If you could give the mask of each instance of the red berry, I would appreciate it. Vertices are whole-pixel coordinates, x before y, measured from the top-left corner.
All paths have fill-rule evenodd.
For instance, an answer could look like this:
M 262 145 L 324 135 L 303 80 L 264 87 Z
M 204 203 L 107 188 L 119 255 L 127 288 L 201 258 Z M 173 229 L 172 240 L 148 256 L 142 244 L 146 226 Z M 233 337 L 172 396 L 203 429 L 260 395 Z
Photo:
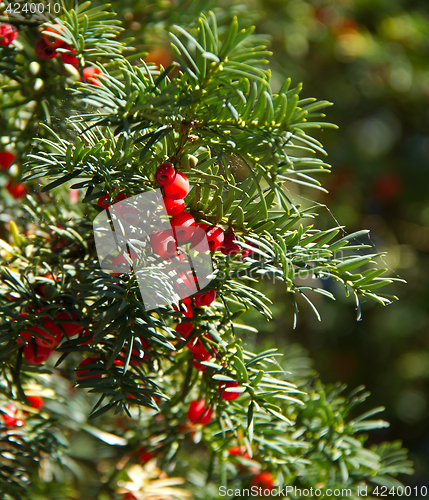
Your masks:
M 229 455 L 232 456 L 241 456 L 241 457 L 246 459 L 250 459 L 250 456 L 245 446 L 236 446 L 229 449 Z
M 165 259 L 170 258 L 176 253 L 177 249 L 177 244 L 175 239 L 170 232 L 162 230 L 158 230 L 151 234 L 150 239 L 150 243 L 153 250 L 156 254 Z
M 174 200 L 170 198 L 163 196 L 163 200 L 167 214 L 170 216 L 175 216 L 179 214 L 184 211 L 185 205 L 185 200 L 181 199 Z
M 242 251 L 242 259 L 243 259 L 254 253 L 254 252 L 249 249 L 245 248 L 243 248 Z
M 17 407 L 12 403 L 10 403 L 5 406 L 4 410 L 7 410 L 3 413 L 1 413 L 1 416 L 7 428 L 19 427 L 25 425 L 25 424 L 18 416 L 18 412 Z
M 72 55 L 76 53 L 76 49 L 73 48 L 73 49 L 69 46 L 64 44 L 64 48 L 69 50 L 71 52 L 61 52 L 60 56 L 64 64 L 69 64 L 77 68 L 78 68 L 79 64 L 78 58 Z
M 50 47 L 46 44 L 45 40 L 42 36 L 37 42 L 35 48 L 35 52 L 36 56 L 40 58 L 40 59 L 47 60 L 55 58 L 58 54 L 56 50 L 55 49 Z
M 196 306 L 200 307 L 203 306 L 207 306 L 211 304 L 215 299 L 216 297 L 216 293 L 215 289 L 213 289 L 206 292 L 200 293 L 193 296 L 194 301 Z
M 63 329 L 68 337 L 73 337 L 77 335 L 81 334 L 84 329 L 84 327 L 76 323 L 71 322 L 72 319 L 76 319 L 79 317 L 74 313 L 62 312 L 54 319 L 60 320 L 58 323 Z M 60 321 L 64 319 L 64 322 Z
M 174 200 L 183 199 L 188 193 L 190 188 L 188 178 L 181 172 L 177 172 L 173 182 L 165 187 L 164 190 L 165 196 Z
M 130 359 L 130 364 L 133 365 L 137 365 L 143 360 L 144 356 L 144 352 L 141 350 L 136 349 L 132 349 L 132 355 Z M 124 353 L 121 353 L 118 358 L 112 363 L 118 366 L 122 366 L 125 364 L 125 360 L 126 358 Z
M 87 375 L 83 375 L 87 373 L 92 369 L 89 368 L 85 370 L 78 370 L 76 371 L 78 379 L 97 378 L 101 378 L 102 374 Z M 90 357 L 86 358 L 77 366 L 80 367 L 90 364 L 95 363 L 99 360 L 98 359 L 97 357 L 92 356 Z
M 96 75 L 102 74 L 101 70 L 99 68 L 95 67 L 87 67 L 83 69 L 83 73 L 85 80 L 94 85 L 97 86 L 101 87 L 102 85 L 101 81 L 99 79 Z
M 24 357 L 28 364 L 37 365 L 41 364 L 46 361 L 49 357 L 52 351 L 51 347 L 44 347 L 37 344 L 32 340 L 28 345 L 24 346 L 23 353 Z
M 48 33 L 43 34 L 43 38 L 47 46 L 53 49 L 60 47 L 61 47 L 66 44 L 61 40 L 57 38 L 50 35 L 50 33 L 61 34 L 63 33 L 63 29 L 61 25 L 55 23 L 54 27 L 48 27 L 43 30 Z
M 178 307 L 174 305 L 173 308 L 175 310 L 181 312 L 182 315 L 186 318 L 194 317 L 193 316 L 193 311 L 191 306 L 192 304 L 191 299 L 188 297 L 180 301 L 181 302 L 179 308 Z
M 200 363 L 200 361 L 207 361 L 213 357 L 211 354 L 206 351 L 203 353 L 194 353 L 193 356 L 193 364 L 195 368 L 199 371 L 206 371 L 206 366 Z
M 29 405 L 37 410 L 39 410 L 43 407 L 44 403 L 44 401 L 42 397 L 38 395 L 26 395 L 27 399 L 28 399 Z
M 27 189 L 25 185 L 21 183 L 18 183 L 14 185 L 14 180 L 10 179 L 6 186 L 7 191 L 16 199 L 22 198 L 27 193 Z
M 44 329 L 48 330 L 49 333 L 42 329 L 35 326 L 29 329 L 38 333 L 44 337 L 43 339 L 35 335 L 35 341 L 39 346 L 48 348 L 53 349 L 60 343 L 62 336 L 62 332 L 60 328 L 50 319 L 45 317 L 43 325 Z
M 175 328 L 175 331 L 186 338 L 190 333 L 194 327 L 192 322 L 185 322 L 187 323 L 182 323 L 178 324 Z
M 5 23 L 0 25 L 0 45 L 7 46 L 11 44 L 17 37 L 18 36 L 18 32 L 16 28 L 9 24 Z
M 232 232 L 226 232 L 224 235 L 224 241 L 220 249 L 223 254 L 229 256 L 233 256 L 237 254 L 240 250 L 241 249 L 239 245 L 233 242 L 236 238 L 234 233 Z
M 146 464 L 154 455 L 154 453 L 150 451 L 146 451 L 146 449 L 147 448 L 143 447 L 139 449 L 139 460 L 142 464 Z
M 172 162 L 166 161 L 157 167 L 155 175 L 155 180 L 162 186 L 167 186 L 173 183 L 175 179 L 176 175 L 176 171 Z
M 234 381 L 220 381 L 219 384 L 219 392 L 221 399 L 225 400 L 226 401 L 235 400 L 239 395 L 240 397 L 241 392 L 227 391 L 225 389 L 238 386 L 238 383 Z
M 137 500 L 137 499 L 132 493 L 128 492 L 123 496 L 123 500 Z
M 194 359 L 193 361 L 193 365 L 196 370 L 203 372 L 205 372 L 207 367 L 199 362 L 198 360 Z
M 193 423 L 199 423 L 204 425 L 210 423 L 212 416 L 212 407 L 210 406 L 206 409 L 204 399 L 200 399 L 199 401 L 193 400 L 190 405 L 188 412 L 188 419 Z
M 211 356 L 202 342 L 199 338 L 192 337 L 188 342 L 187 345 L 190 351 L 195 355 L 201 357 Z M 210 335 L 208 334 L 204 334 L 203 336 L 208 339 L 212 339 Z
M 211 251 L 215 251 L 221 247 L 224 241 L 224 234 L 223 230 L 219 227 L 214 225 L 210 225 L 203 223 L 198 223 L 197 227 L 203 230 L 207 238 L 209 249 Z M 200 231 L 195 230 L 192 240 L 192 246 L 198 250 L 198 244 L 202 241 L 204 234 Z
M 179 242 L 186 242 L 191 238 L 194 231 L 195 221 L 191 214 L 187 212 L 182 212 L 177 215 L 173 217 L 170 222 L 172 227 L 175 239 Z
M 4 170 L 7 170 L 13 162 L 16 156 L 12 153 L 8 151 L 1 151 L 0 154 L 0 168 Z
M 262 488 L 262 490 L 267 490 L 265 489 L 272 490 L 274 487 L 274 483 L 273 476 L 270 472 L 266 471 L 264 471 L 256 475 L 252 480 L 252 486 L 254 486 L 258 488 Z

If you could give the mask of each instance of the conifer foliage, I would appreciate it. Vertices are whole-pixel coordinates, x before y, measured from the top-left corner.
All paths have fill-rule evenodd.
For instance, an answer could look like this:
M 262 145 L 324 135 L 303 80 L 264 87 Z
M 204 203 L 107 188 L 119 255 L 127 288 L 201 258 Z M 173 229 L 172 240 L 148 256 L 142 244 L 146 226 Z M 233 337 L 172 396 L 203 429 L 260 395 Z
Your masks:
M 358 240 L 366 231 L 338 237 L 343 228 L 315 229 L 316 207 L 298 207 L 287 194 L 290 182 L 322 190 L 318 175 L 330 172 L 322 145 L 313 135 L 329 126 L 322 111 L 331 103 L 300 97 L 301 86 L 293 87 L 288 79 L 276 94 L 271 90 L 267 41 L 234 18 L 227 22 L 208 12 L 188 25 L 175 25 L 169 34 L 176 61 L 168 68 L 154 66 L 133 52 L 132 42 L 120 39 L 121 28 L 109 6 L 66 3 L 57 18 L 44 22 L 41 31 L 2 27 L 0 95 L 2 139 L 1 174 L 2 192 L 0 334 L 2 377 L 0 403 L 1 488 L 7 498 L 80 498 L 83 487 L 89 498 L 186 498 L 191 489 L 197 498 L 218 498 L 215 486 L 272 488 L 279 485 L 320 488 L 351 488 L 356 499 L 358 488 L 377 485 L 398 486 L 397 474 L 413 472 L 399 443 L 365 447 L 366 431 L 386 426 L 386 422 L 370 419 L 382 409 L 359 415 L 353 408 L 367 397 L 361 388 L 345 396 L 344 386 L 324 387 L 310 370 L 301 371 L 303 357 L 292 350 L 283 358 L 276 348 L 252 353 L 242 340 L 257 330 L 239 318 L 250 308 L 271 319 L 270 301 L 256 286 L 264 278 L 282 281 L 295 311 L 291 324 L 297 321 L 300 302 L 308 303 L 319 320 L 320 315 L 311 298 L 315 293 L 335 298 L 322 284 L 328 276 L 343 286 L 345 293 L 354 297 L 359 317 L 361 301 L 374 300 L 385 306 L 395 299 L 382 291 L 392 280 L 379 265 L 379 255 L 371 253 Z M 120 255 L 110 273 L 99 267 L 91 221 L 104 209 L 127 198 L 162 186 L 174 234 L 154 234 L 151 242 L 161 257 L 176 258 L 176 241 L 198 243 L 198 231 L 208 237 L 214 271 L 211 283 L 197 294 L 153 311 L 145 311 L 135 274 L 120 272 L 120 264 L 141 260 L 138 245 Z M 109 450 L 86 460 L 73 445 L 83 435 Z M 97 485 L 85 485 L 84 472 L 89 467 L 98 477 Z M 194 276 L 183 276 L 185 289 Z

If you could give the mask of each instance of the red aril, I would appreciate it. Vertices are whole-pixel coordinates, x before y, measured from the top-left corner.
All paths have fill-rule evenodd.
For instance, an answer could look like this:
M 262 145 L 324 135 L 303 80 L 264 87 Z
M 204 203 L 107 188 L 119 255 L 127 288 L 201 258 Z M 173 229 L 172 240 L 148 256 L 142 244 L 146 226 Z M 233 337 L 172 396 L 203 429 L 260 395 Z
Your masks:
M 90 372 L 91 368 L 87 368 L 89 369 L 81 369 L 76 371 L 77 377 L 78 379 L 97 378 L 101 378 L 102 374 L 85 375 L 85 374 Z M 85 366 L 90 364 L 97 363 L 98 359 L 97 357 L 91 356 L 92 357 L 85 358 L 78 366 L 78 368 L 81 367 Z
M 152 248 L 154 252 L 162 258 L 170 258 L 176 253 L 177 249 L 177 244 L 175 239 L 171 233 L 163 230 L 158 230 L 151 234 L 150 239 L 150 243 Z
M 190 404 L 188 411 L 188 419 L 193 423 L 199 423 L 204 425 L 208 424 L 211 420 L 212 416 L 212 407 L 210 406 L 206 409 L 204 398 L 199 400 L 193 400 Z
M 13 162 L 16 156 L 12 153 L 8 151 L 0 151 L 0 168 L 4 170 L 8 170 L 10 166 Z
M 188 178 L 181 172 L 177 172 L 173 182 L 170 184 L 164 187 L 164 192 L 166 197 L 176 200 L 183 199 L 188 193 L 190 188 Z
M 226 389 L 239 386 L 238 385 L 238 383 L 234 381 L 220 381 L 219 384 L 219 392 L 221 399 L 228 401 L 235 400 L 239 395 L 240 397 L 241 392 L 230 391 L 226 391 Z
M 43 407 L 44 403 L 44 401 L 42 397 L 38 395 L 26 395 L 28 401 L 30 406 L 35 409 L 38 410 L 39 410 Z
M 49 357 L 52 351 L 51 347 L 45 347 L 38 345 L 33 341 L 30 341 L 28 345 L 24 346 L 23 351 L 24 357 L 28 364 L 39 365 L 46 361 Z
M 194 230 L 195 225 L 195 221 L 191 214 L 184 211 L 173 217 L 170 221 L 173 231 L 175 239 L 179 242 L 186 242 L 192 237 Z
M 42 36 L 37 42 L 35 48 L 35 52 L 36 56 L 40 58 L 40 59 L 47 60 L 55 58 L 58 54 L 56 50 L 47 45 L 44 38 Z
M 43 34 L 43 38 L 47 46 L 53 49 L 60 47 L 61 47 L 66 44 L 61 40 L 53 36 L 50 35 L 53 34 L 61 34 L 63 33 L 63 29 L 61 25 L 55 23 L 54 27 L 49 27 L 44 29 L 45 32 L 49 32 Z
M 204 292 L 197 294 L 193 296 L 194 302 L 197 307 L 207 306 L 211 304 L 215 299 L 216 297 L 216 293 L 215 289 L 213 289 L 206 292 Z
M 176 171 L 172 162 L 166 161 L 157 167 L 155 175 L 155 179 L 157 183 L 164 187 L 172 184 L 176 176 Z
M 184 211 L 185 205 L 185 200 L 181 199 L 174 200 L 170 198 L 164 196 L 163 199 L 164 204 L 166 211 L 169 216 L 175 216 L 179 214 Z
M 59 314 L 56 318 L 56 320 L 61 327 L 65 332 L 68 337 L 73 337 L 77 335 L 81 334 L 84 329 L 84 327 L 72 321 L 74 319 L 78 319 L 78 316 L 74 313 L 70 313 L 65 311 Z

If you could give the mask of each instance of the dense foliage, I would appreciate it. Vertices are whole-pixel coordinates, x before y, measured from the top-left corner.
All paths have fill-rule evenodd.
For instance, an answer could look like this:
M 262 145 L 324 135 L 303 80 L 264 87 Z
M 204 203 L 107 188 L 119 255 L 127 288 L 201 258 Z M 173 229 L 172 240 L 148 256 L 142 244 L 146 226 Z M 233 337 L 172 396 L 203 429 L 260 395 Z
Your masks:
M 335 297 L 323 283 L 334 279 L 355 301 L 358 318 L 362 301 L 373 300 L 384 305 L 395 299 L 382 291 L 393 279 L 359 240 L 367 231 L 345 234 L 340 226 L 318 231 L 314 225 L 318 206 L 300 206 L 291 200 L 288 189 L 295 184 L 322 190 L 318 176 L 329 172 L 330 166 L 318 156 L 327 154 L 314 134 L 329 127 L 321 111 L 330 103 L 300 96 L 301 86 L 293 88 L 287 79 L 276 93 L 271 88 L 266 40 L 251 29 L 211 13 L 169 28 L 175 62 L 167 68 L 139 60 L 129 40 L 116 41 L 121 29 L 108 7 L 91 7 L 88 1 L 74 10 L 71 4 L 57 20 L 43 24 L 44 31 L 21 30 L 12 42 L 1 47 L 4 150 L 17 156 L 4 165 L 3 182 L 1 316 L 3 425 L 2 442 L 4 491 L 13 498 L 80 497 L 83 490 L 88 498 L 145 497 L 185 497 L 191 488 L 200 499 L 219 496 L 215 487 L 225 483 L 237 487 L 287 485 L 318 488 L 350 487 L 357 499 L 357 489 L 367 485 L 398 486 L 397 473 L 411 473 L 410 464 L 398 443 L 366 447 L 366 431 L 386 426 L 385 422 L 371 419 L 381 408 L 357 416 L 354 407 L 368 396 L 359 389 L 344 397 L 343 385 L 324 387 L 309 370 L 301 368 L 309 363 L 290 348 L 283 361 L 274 347 L 264 351 L 249 349 L 244 340 L 256 330 L 239 319 L 248 310 L 271 319 L 270 301 L 254 284 L 267 278 L 281 282 L 297 317 L 301 304 L 308 304 L 319 318 L 313 296 Z M 110 203 L 159 188 L 159 166 L 168 160 L 174 165 L 171 175 L 189 178 L 190 190 L 185 199 L 186 212 L 198 223 L 217 227 L 224 237 L 223 247 L 212 253 L 214 278 L 205 292 L 216 291 L 216 301 L 183 300 L 149 313 L 143 306 L 135 274 L 99 269 L 91 221 Z M 85 434 L 110 445 L 94 453 Z M 134 262 L 145 260 L 141 248 L 134 245 Z M 83 479 L 88 468 L 97 478 L 91 481 Z M 34 395 L 44 396 L 45 406 L 35 403 Z M 126 250 L 121 257 L 128 263 L 131 255 Z

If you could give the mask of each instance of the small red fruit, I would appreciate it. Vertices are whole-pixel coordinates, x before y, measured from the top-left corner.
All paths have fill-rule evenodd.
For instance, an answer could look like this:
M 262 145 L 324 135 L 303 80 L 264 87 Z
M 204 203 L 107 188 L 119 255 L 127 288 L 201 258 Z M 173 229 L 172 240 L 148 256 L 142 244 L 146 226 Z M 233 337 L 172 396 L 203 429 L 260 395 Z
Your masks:
M 165 187 L 164 190 L 165 196 L 174 200 L 184 199 L 188 193 L 190 188 L 188 178 L 181 172 L 177 172 L 173 182 Z
M 220 249 L 223 254 L 229 256 L 233 256 L 237 254 L 240 250 L 241 249 L 239 245 L 233 242 L 236 239 L 235 234 L 231 231 L 224 233 L 224 241 Z
M 12 403 L 10 403 L 5 406 L 5 412 L 0 414 L 7 428 L 19 427 L 25 425 L 24 421 L 19 418 L 18 416 L 18 412 L 17 407 Z
M 133 349 L 132 350 L 132 355 L 130 359 L 130 364 L 135 366 L 142 362 L 144 357 L 144 353 L 143 350 Z M 125 360 L 126 358 L 124 353 L 120 353 L 118 357 L 113 363 L 114 364 L 118 366 L 122 366 L 125 364 Z
M 55 49 L 50 47 L 46 44 L 45 40 L 42 36 L 37 42 L 35 48 L 35 52 L 36 56 L 40 58 L 40 59 L 47 60 L 55 58 L 58 54 L 56 50 Z
M 186 242 L 191 238 L 194 231 L 195 225 L 195 221 L 191 214 L 187 212 L 182 212 L 177 215 L 173 217 L 170 222 L 172 227 L 175 239 L 179 242 Z
M 192 337 L 188 342 L 187 345 L 190 351 L 196 356 L 200 357 L 204 357 L 211 356 L 202 342 L 199 338 Z M 208 339 L 212 340 L 212 337 L 208 334 L 203 334 L 204 337 Z
M 60 343 L 62 336 L 62 332 L 60 328 L 51 320 L 48 318 L 46 316 L 43 325 L 44 330 L 36 326 L 29 328 L 33 331 L 43 336 L 43 339 L 35 335 L 35 341 L 39 346 L 48 348 L 53 349 Z M 45 331 L 47 329 L 49 333 Z
M 128 492 L 123 496 L 123 500 L 137 500 L 137 499 L 132 493 Z
M 77 378 L 81 379 L 94 378 L 101 378 L 102 374 L 86 375 L 83 374 L 90 372 L 90 368 L 89 368 L 85 370 L 78 370 L 76 371 L 77 375 Z M 77 366 L 80 367 L 93 363 L 97 363 L 98 359 L 97 357 L 92 356 L 90 357 L 86 358 Z
M 195 352 L 193 355 L 193 364 L 196 369 L 203 372 L 206 371 L 206 366 L 200 363 L 200 361 L 207 361 L 212 358 L 211 354 L 206 351 L 205 352 L 205 353 L 196 354 Z
M 28 364 L 39 365 L 46 361 L 49 357 L 52 351 L 51 347 L 44 347 L 37 344 L 32 340 L 28 345 L 24 346 L 23 351 L 24 357 Z
M 139 455 L 139 460 L 142 464 L 146 464 L 154 455 L 154 453 L 150 451 L 146 451 L 146 449 L 145 447 L 143 447 L 138 450 Z
M 38 395 L 26 395 L 27 398 L 30 406 L 35 409 L 38 410 L 39 410 L 43 407 L 44 403 L 44 401 L 42 397 Z
M 175 328 L 175 331 L 186 338 L 190 333 L 194 327 L 192 322 L 185 322 L 187 323 L 182 323 L 178 324 Z
M 76 49 L 73 48 L 73 49 L 69 46 L 64 44 L 64 48 L 69 50 L 71 52 L 61 52 L 60 56 L 64 64 L 69 64 L 75 67 L 76 68 L 78 68 L 79 64 L 78 58 L 72 54 L 76 54 Z
M 188 412 L 188 419 L 193 423 L 199 423 L 204 425 L 210 423 L 212 416 L 212 407 L 210 406 L 206 409 L 204 398 L 199 400 L 193 400 L 190 405 Z
M 213 289 L 206 292 L 200 293 L 193 296 L 194 301 L 196 306 L 200 307 L 203 306 L 207 306 L 211 304 L 215 299 L 216 297 L 216 293 L 215 289 Z
M 272 490 L 274 487 L 274 481 L 273 476 L 271 473 L 267 471 L 263 471 L 257 475 L 252 479 L 252 486 L 259 488 L 263 490 Z
M 250 457 L 245 446 L 236 446 L 229 449 L 229 456 L 239 456 L 246 459 L 250 459 Z
M 95 67 L 87 67 L 83 69 L 83 73 L 85 80 L 94 85 L 97 86 L 101 87 L 102 86 L 102 82 L 100 80 L 96 75 L 102 74 L 101 70 L 99 68 Z
M 8 170 L 10 166 L 13 162 L 16 156 L 12 153 L 8 151 L 1 151 L 0 154 L 0 168 L 4 170 Z
M 214 225 L 210 225 L 203 223 L 199 223 L 196 227 L 200 228 L 205 232 L 207 239 L 210 252 L 211 251 L 215 251 L 221 247 L 224 242 L 224 234 L 223 230 L 219 227 Z M 200 231 L 195 230 L 192 240 L 192 246 L 198 250 L 198 246 L 203 239 L 204 234 Z
M 54 27 L 48 27 L 43 30 L 48 33 L 43 34 L 43 38 L 47 46 L 53 49 L 64 46 L 65 44 L 63 41 L 57 38 L 50 35 L 54 33 L 58 35 L 63 33 L 63 29 L 61 25 L 55 23 Z
M 18 35 L 18 30 L 15 28 L 16 27 L 6 23 L 0 25 L 0 45 L 7 46 L 11 44 L 17 37 Z
M 169 216 L 175 216 L 179 214 L 184 211 L 185 205 L 185 201 L 182 199 L 174 200 L 170 198 L 164 196 L 163 199 L 166 211 Z
M 225 389 L 238 386 L 238 383 L 234 381 L 220 381 L 219 384 L 219 393 L 222 400 L 229 401 L 234 400 L 238 397 L 240 396 L 241 392 L 227 391 Z
M 207 367 L 199 362 L 198 360 L 194 358 L 193 363 L 194 368 L 199 371 L 204 372 L 205 372 Z
M 27 193 L 27 189 L 25 185 L 21 183 L 14 184 L 14 180 L 10 179 L 6 186 L 7 191 L 16 199 L 22 198 Z
M 60 320 L 58 323 L 63 329 L 68 337 L 72 337 L 81 334 L 84 329 L 84 327 L 76 323 L 71 322 L 72 319 L 76 319 L 79 317 L 74 313 L 62 312 L 54 319 Z
M 177 244 L 175 239 L 171 233 L 163 230 L 158 230 L 151 234 L 150 239 L 150 243 L 153 250 L 156 254 L 165 259 L 170 258 L 176 253 L 177 249 Z
M 190 298 L 188 297 L 182 300 L 179 307 L 173 305 L 173 309 L 180 312 L 186 318 L 194 317 L 193 316 L 192 303 Z
M 173 183 L 176 176 L 176 171 L 173 163 L 166 161 L 157 167 L 155 175 L 155 180 L 162 186 L 167 186 Z

